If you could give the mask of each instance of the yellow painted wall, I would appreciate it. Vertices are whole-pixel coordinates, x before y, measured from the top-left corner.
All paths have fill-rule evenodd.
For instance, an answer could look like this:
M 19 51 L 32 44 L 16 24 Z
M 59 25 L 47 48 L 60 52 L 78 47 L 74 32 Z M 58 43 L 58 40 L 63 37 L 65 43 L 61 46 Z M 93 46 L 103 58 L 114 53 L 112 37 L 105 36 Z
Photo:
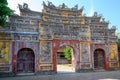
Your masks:
M 9 61 L 9 46 L 10 46 L 10 43 L 8 41 L 0 41 L 0 50 L 2 51 L 0 52 L 0 63 L 8 62 Z M 5 45 L 5 48 L 2 48 L 3 45 Z M 2 49 L 2 50 L 1 49 Z
M 118 53 L 117 44 L 115 43 L 111 43 L 110 46 L 110 50 L 109 48 L 110 52 L 110 60 L 117 60 L 118 58 Z
M 64 11 L 62 13 L 63 16 L 68 16 L 68 13 Z
M 83 18 L 82 17 L 81 24 L 85 24 L 85 19 Z
M 43 14 L 42 19 L 45 21 L 47 21 L 45 14 L 44 16 Z
M 82 17 L 82 12 L 79 12 L 79 16 Z

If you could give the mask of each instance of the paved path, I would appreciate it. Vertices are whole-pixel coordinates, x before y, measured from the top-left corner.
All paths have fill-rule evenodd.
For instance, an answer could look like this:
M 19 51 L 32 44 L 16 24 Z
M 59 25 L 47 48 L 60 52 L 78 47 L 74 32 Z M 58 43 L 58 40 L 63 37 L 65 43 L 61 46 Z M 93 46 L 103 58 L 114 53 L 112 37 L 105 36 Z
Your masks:
M 60 64 L 58 65 L 57 66 L 57 72 L 60 73 L 73 73 L 75 71 L 72 69 L 72 65 L 70 64 Z
M 48 75 L 36 75 L 26 76 L 22 76 L 12 77 L 0 78 L 0 80 L 120 80 L 120 71 L 105 71 L 101 72 L 96 72 L 82 73 L 71 73 L 67 74 L 69 73 L 65 74 L 67 73 L 62 74 Z

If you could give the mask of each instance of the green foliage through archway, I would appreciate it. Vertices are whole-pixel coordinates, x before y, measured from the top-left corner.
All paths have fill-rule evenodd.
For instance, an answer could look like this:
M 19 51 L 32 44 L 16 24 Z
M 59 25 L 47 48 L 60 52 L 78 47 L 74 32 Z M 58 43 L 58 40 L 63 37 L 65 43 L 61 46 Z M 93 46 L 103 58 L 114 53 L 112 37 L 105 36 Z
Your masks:
M 72 58 L 71 53 L 71 47 L 67 46 L 64 50 L 65 59 L 66 58 L 69 60 L 71 60 L 71 56 Z

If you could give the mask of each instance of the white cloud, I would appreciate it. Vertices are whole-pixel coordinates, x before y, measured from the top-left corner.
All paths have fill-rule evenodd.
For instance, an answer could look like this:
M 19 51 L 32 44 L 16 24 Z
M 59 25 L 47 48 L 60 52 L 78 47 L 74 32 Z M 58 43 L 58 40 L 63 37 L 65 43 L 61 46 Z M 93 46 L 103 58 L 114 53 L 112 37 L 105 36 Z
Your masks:
M 17 7 L 18 7 L 18 2 L 20 5 L 21 3 L 22 5 L 24 0 L 8 0 L 8 5 L 11 9 L 16 11 L 16 12 L 18 15 L 19 11 Z
M 93 7 L 91 7 L 89 16 L 92 16 L 93 15 L 94 11 Z
M 94 13 L 94 9 L 93 0 L 91 0 L 91 7 L 90 11 L 89 16 L 92 16 Z

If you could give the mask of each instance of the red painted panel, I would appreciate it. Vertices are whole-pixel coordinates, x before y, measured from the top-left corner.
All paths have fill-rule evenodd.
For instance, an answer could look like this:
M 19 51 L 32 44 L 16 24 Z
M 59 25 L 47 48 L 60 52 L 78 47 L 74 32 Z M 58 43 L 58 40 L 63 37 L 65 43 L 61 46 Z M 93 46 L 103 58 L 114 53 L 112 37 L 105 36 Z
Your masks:
M 19 49 L 25 48 L 26 43 L 24 42 L 19 42 Z
M 12 71 L 14 72 L 18 71 L 15 69 L 17 69 L 17 65 L 16 67 L 17 61 L 17 55 L 13 54 L 12 57 Z
M 15 53 L 15 42 L 12 42 L 12 71 L 15 72 L 15 66 L 14 68 L 15 63 L 14 62 L 16 58 Z
M 109 57 L 106 57 L 106 59 L 105 64 L 106 62 L 105 66 L 106 64 L 105 69 L 109 69 Z
M 12 42 L 12 55 L 15 51 L 14 52 L 15 49 L 15 42 Z

